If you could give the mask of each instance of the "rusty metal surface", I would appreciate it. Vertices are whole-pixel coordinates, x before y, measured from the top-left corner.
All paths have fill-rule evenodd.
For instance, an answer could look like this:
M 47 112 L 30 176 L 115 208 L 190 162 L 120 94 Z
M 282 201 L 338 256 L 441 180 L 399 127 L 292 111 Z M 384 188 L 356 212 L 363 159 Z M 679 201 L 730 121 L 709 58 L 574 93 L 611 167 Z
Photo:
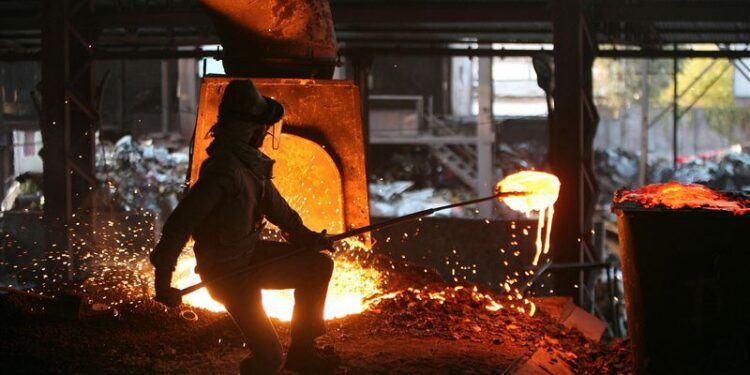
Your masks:
M 335 211 L 343 212 L 343 225 L 327 229 L 339 231 L 369 224 L 369 210 L 358 89 L 351 81 L 288 79 L 251 79 L 264 95 L 273 97 L 284 105 L 285 111 L 283 131 L 286 135 L 282 140 L 279 150 L 268 152 L 277 159 L 288 158 L 279 163 L 275 182 L 294 208 L 299 209 L 306 222 L 325 224 L 337 215 Z M 199 103 L 191 169 L 191 181 L 195 181 L 201 164 L 206 157 L 206 148 L 212 140 L 207 134 L 217 117 L 218 106 L 226 84 L 236 77 L 210 76 L 203 79 Z M 309 181 L 310 176 L 327 176 L 326 184 L 314 184 Z M 336 191 L 340 191 L 337 205 L 326 204 L 319 206 L 313 202 L 336 199 Z M 310 143 L 304 140 L 313 142 L 320 147 L 303 151 L 294 149 Z M 326 170 L 332 162 L 340 178 Z M 320 165 L 318 169 L 309 170 L 310 162 Z M 296 187 L 295 191 L 284 191 L 281 186 Z M 314 218 L 321 214 L 325 218 Z M 283 176 L 279 173 L 285 168 Z
M 337 55 L 336 41 L 330 7 L 327 0 L 279 0 L 247 1 L 225 0 L 200 0 L 213 20 L 225 53 L 223 61 L 227 74 L 235 76 L 258 77 L 331 78 Z

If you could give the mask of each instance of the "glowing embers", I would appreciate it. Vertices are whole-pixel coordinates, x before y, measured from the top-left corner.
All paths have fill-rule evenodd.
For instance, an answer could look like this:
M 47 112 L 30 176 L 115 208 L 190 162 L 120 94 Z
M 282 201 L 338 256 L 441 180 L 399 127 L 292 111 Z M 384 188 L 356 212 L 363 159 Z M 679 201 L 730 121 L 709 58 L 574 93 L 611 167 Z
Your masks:
M 645 208 L 664 207 L 672 209 L 697 208 L 712 210 L 730 211 L 736 214 L 743 214 L 750 211 L 750 200 L 744 199 L 732 199 L 705 186 L 696 184 L 686 184 L 673 181 L 665 183 L 647 185 L 634 190 L 623 189 L 616 192 L 613 203 L 635 203 Z
M 194 272 L 196 265 L 196 260 L 193 254 L 192 248 L 187 247 L 183 250 L 183 254 L 179 259 L 173 277 L 173 286 L 182 289 L 192 285 L 201 281 L 200 276 Z M 216 312 L 226 311 L 224 306 L 212 299 L 206 288 L 201 289 L 183 297 L 183 303 Z
M 333 319 L 348 315 L 361 313 L 370 306 L 372 296 L 380 294 L 381 274 L 377 269 L 362 266 L 356 261 L 356 252 L 370 251 L 360 243 L 352 241 L 343 241 L 339 244 L 339 249 L 332 278 L 329 287 L 325 310 L 325 319 Z M 263 305 L 266 312 L 269 316 L 285 321 L 291 320 L 294 303 L 293 290 L 263 290 Z M 174 285 L 178 288 L 184 288 L 200 281 L 200 277 L 193 272 L 195 265 L 195 259 L 192 255 L 192 251 L 186 248 L 178 263 L 174 276 Z M 224 306 L 212 299 L 205 288 L 183 297 L 183 303 L 216 312 L 225 311 Z
M 533 171 L 522 171 L 505 177 L 497 186 L 498 191 L 521 191 L 530 193 L 526 195 L 506 197 L 502 201 L 512 209 L 529 215 L 534 211 L 538 211 L 538 222 L 536 240 L 536 252 L 532 264 L 537 265 L 541 254 L 549 251 L 549 240 L 554 212 L 553 205 L 559 196 L 560 182 L 556 176 L 548 173 Z

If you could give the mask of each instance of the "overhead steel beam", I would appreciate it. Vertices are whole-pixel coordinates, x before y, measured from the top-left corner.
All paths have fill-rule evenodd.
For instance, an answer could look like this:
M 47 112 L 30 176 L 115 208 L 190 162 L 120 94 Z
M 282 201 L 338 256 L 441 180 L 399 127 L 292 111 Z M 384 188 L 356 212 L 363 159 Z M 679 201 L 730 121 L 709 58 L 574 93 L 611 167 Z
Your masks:
M 223 52 L 215 50 L 204 50 L 200 49 L 188 50 L 181 50 L 159 49 L 142 50 L 132 49 L 134 50 L 110 51 L 111 50 L 97 51 L 93 57 L 98 60 L 113 60 L 136 59 L 167 59 L 200 58 L 211 57 L 221 59 Z
M 598 50 L 595 55 L 600 58 L 689 58 L 728 58 L 732 59 L 743 58 L 750 58 L 750 50 L 673 50 Z
M 478 48 L 418 47 L 380 46 L 360 46 L 348 47 L 340 47 L 340 54 L 344 56 L 365 53 L 375 56 L 380 55 L 406 55 L 461 56 L 529 57 L 539 54 L 552 54 L 554 50 L 500 49 Z M 722 58 L 732 59 L 750 58 L 750 50 L 719 50 L 713 51 L 685 50 L 599 50 L 595 52 L 597 58 Z M 95 60 L 146 59 L 164 59 L 197 58 L 211 57 L 221 59 L 222 51 L 197 49 L 191 50 L 157 49 L 131 49 L 127 50 L 99 50 L 94 53 Z M 0 61 L 34 61 L 40 59 L 40 53 L 36 51 L 11 52 L 0 52 Z
M 94 53 L 93 60 L 130 60 L 169 59 L 198 58 L 212 57 L 217 59 L 221 59 L 222 51 L 212 50 L 203 50 L 199 49 L 191 50 L 151 49 L 146 50 L 131 49 L 127 50 L 101 50 Z M 38 51 L 28 51 L 26 52 L 0 52 L 0 61 L 36 61 L 41 59 L 42 54 Z
M 0 30 L 39 30 L 42 24 L 42 15 L 38 12 L 10 12 L 3 14 L 0 18 Z
M 166 28 L 189 27 L 213 27 L 213 23 L 207 13 L 195 10 L 197 11 L 160 11 L 138 12 L 117 12 L 113 11 L 103 12 L 97 12 L 96 16 L 93 22 L 96 26 L 104 28 Z
M 489 57 L 493 56 L 502 57 L 529 57 L 541 53 L 551 54 L 552 50 L 513 49 L 470 48 L 427 47 L 377 46 L 357 46 L 353 47 L 343 47 L 339 49 L 340 53 L 345 56 L 366 53 L 374 56 L 379 55 L 426 55 L 449 56 L 468 56 Z
M 454 24 L 459 23 L 506 22 L 550 22 L 551 13 L 546 3 L 532 3 L 521 1 L 501 3 L 494 3 L 483 1 L 432 2 L 418 1 L 376 2 L 337 2 L 333 1 L 331 7 L 335 24 L 362 26 L 373 24 L 385 24 L 402 23 L 412 25 L 416 23 L 443 23 Z M 119 27 L 124 28 L 162 28 L 212 26 L 212 22 L 207 14 L 198 10 L 170 11 L 159 10 L 146 12 L 138 11 L 134 12 L 100 11 L 96 13 L 95 22 L 96 26 L 107 28 Z M 26 15 L 26 20 L 32 20 L 32 15 Z M 22 25 L 19 20 L 15 25 Z
M 383 136 L 374 136 L 370 138 L 370 144 L 381 144 L 420 145 L 475 145 L 477 142 L 477 136 L 441 136 L 417 135 L 412 137 L 410 136 L 391 137 Z
M 693 2 L 651 2 L 646 3 L 610 4 L 598 4 L 592 8 L 592 22 L 606 21 L 621 22 L 748 22 L 748 15 L 750 15 L 750 4 L 745 1 L 715 1 Z
M 527 22 L 551 22 L 551 12 L 547 3 L 522 1 L 495 3 L 483 1 L 469 1 L 439 2 L 413 1 L 403 0 L 386 2 L 331 2 L 331 8 L 335 24 L 353 24 L 358 25 L 380 23 L 401 23 L 405 24 L 428 23 Z
M 526 35 L 516 34 L 476 34 L 459 36 L 446 34 L 424 35 L 421 36 L 404 34 L 400 35 L 394 33 L 391 35 L 384 35 L 359 37 L 348 35 L 337 36 L 337 40 L 341 43 L 351 46 L 362 45 L 397 45 L 426 46 L 464 44 L 470 43 L 477 44 L 490 44 L 494 43 L 507 44 L 515 43 L 522 44 L 551 44 L 552 40 L 551 33 L 547 34 L 530 34 Z

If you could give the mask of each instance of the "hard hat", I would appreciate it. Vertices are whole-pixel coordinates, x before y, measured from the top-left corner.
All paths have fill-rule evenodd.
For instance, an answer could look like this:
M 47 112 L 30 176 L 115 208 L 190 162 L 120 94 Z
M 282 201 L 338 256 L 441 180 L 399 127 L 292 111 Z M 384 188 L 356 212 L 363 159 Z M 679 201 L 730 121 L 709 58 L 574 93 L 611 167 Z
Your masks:
M 225 88 L 218 112 L 219 120 L 226 119 L 231 119 L 239 121 L 268 125 L 278 122 L 284 116 L 284 108 L 279 102 L 269 97 L 263 96 L 261 94 L 250 80 L 233 80 Z

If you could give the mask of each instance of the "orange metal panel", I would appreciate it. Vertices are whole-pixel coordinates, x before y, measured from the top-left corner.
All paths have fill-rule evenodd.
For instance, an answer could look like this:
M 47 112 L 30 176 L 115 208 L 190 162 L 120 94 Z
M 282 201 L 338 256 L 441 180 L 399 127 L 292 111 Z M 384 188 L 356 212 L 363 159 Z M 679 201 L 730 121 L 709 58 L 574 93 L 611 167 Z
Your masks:
M 272 97 L 282 103 L 285 108 L 283 135 L 279 150 L 266 149 L 269 156 L 278 160 L 274 182 L 293 207 L 298 210 L 307 224 L 315 229 L 328 229 L 333 233 L 369 224 L 369 212 L 363 139 L 358 91 L 353 82 L 336 80 L 276 79 L 251 79 L 264 96 Z M 208 76 L 202 81 L 191 167 L 190 181 L 195 181 L 201 164 L 207 156 L 206 148 L 213 139 L 207 134 L 216 121 L 219 104 L 226 84 L 233 79 L 250 79 L 221 76 Z

